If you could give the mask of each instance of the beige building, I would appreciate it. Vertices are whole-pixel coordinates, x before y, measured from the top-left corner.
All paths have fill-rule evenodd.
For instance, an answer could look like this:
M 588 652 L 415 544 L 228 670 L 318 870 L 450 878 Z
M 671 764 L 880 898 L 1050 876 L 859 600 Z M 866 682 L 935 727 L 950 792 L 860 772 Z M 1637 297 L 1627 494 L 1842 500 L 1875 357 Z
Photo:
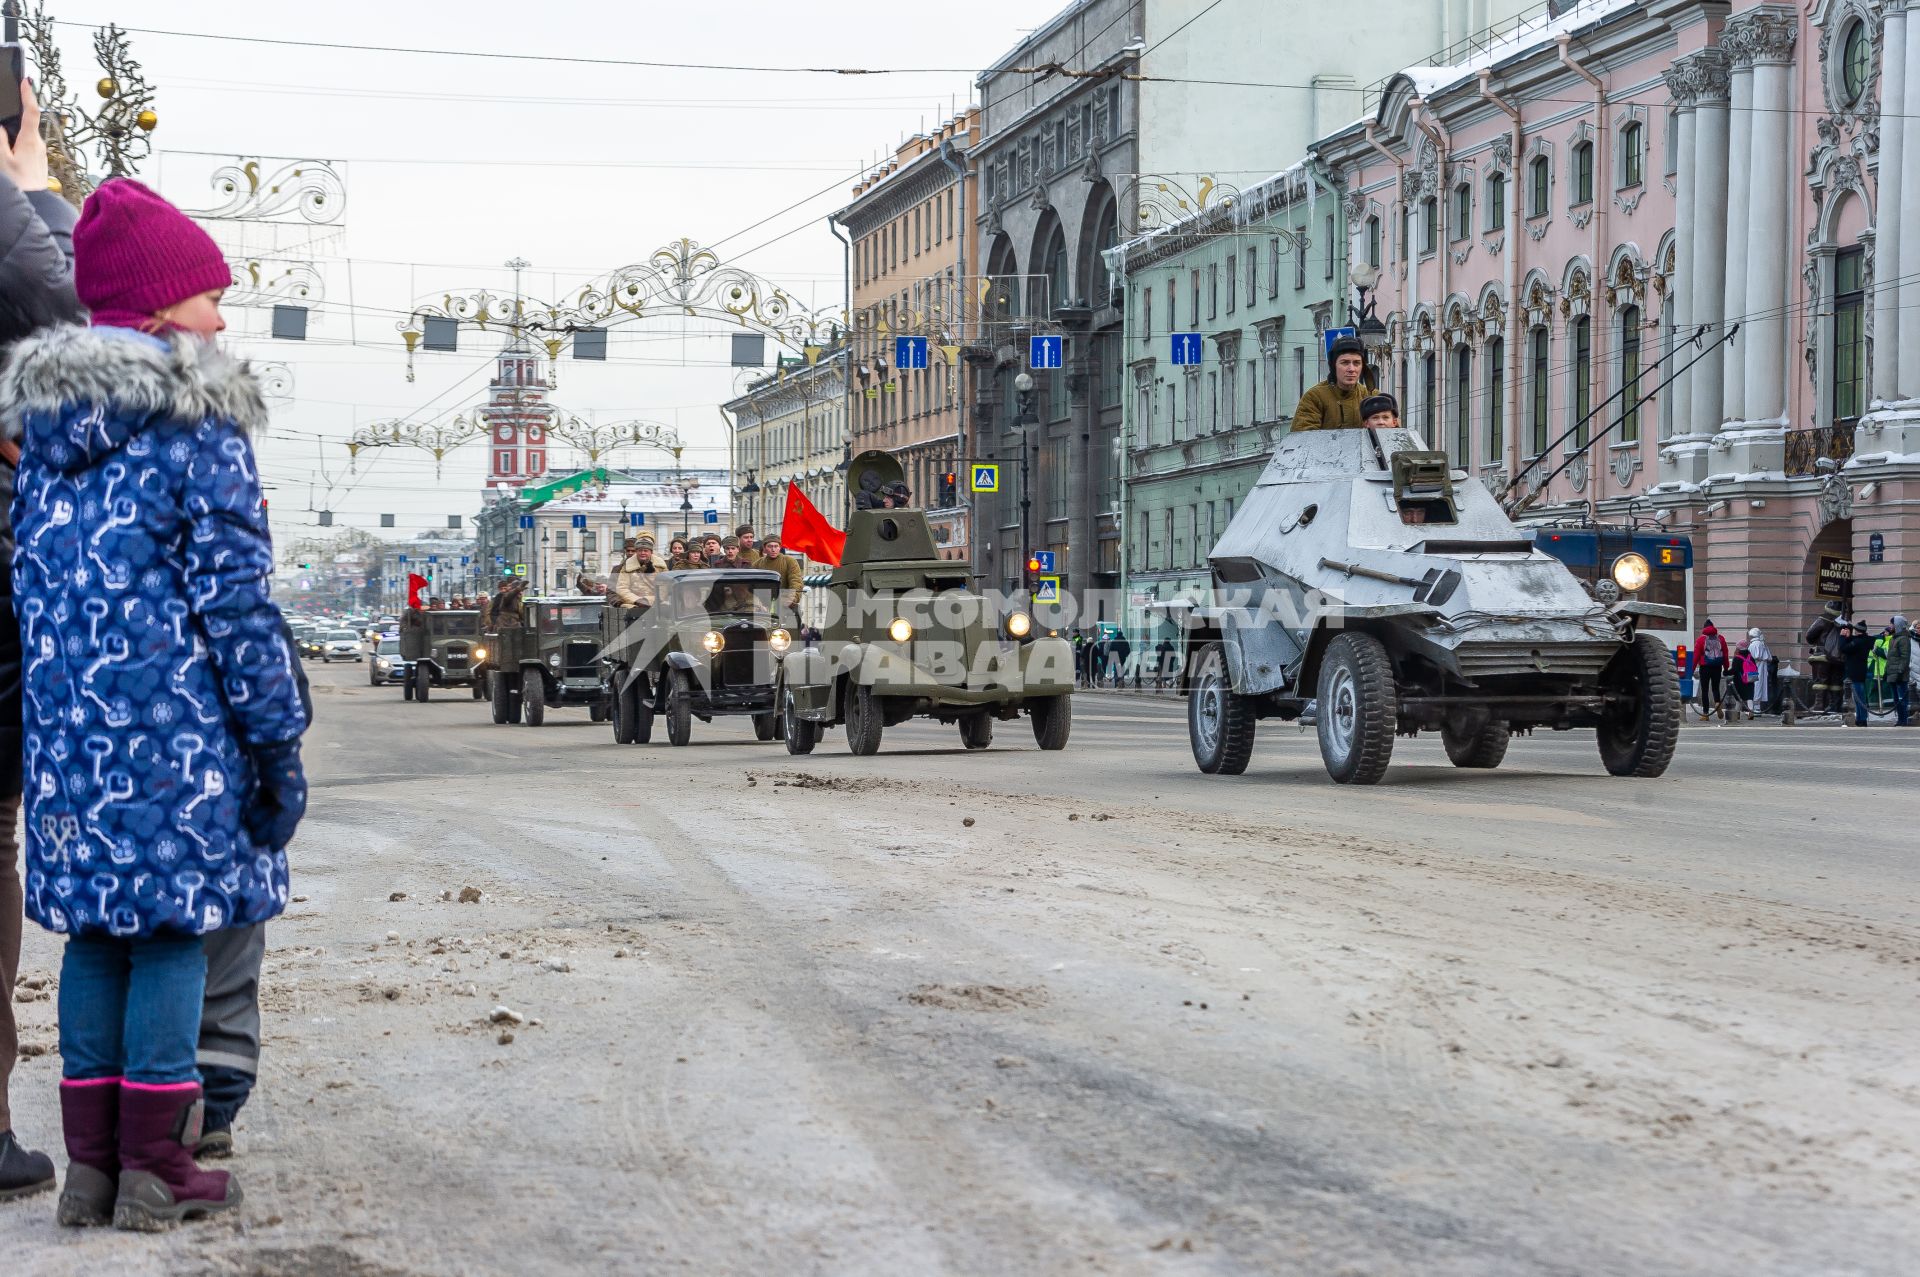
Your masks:
M 722 407 L 732 424 L 734 503 L 740 522 L 751 525 L 763 536 L 780 528 L 790 488 L 798 486 L 833 524 L 844 525 L 847 502 L 842 462 L 847 454 L 847 349 L 843 346 L 820 354 L 816 361 L 783 358 L 774 373 L 755 379 L 744 393 Z
M 978 268 L 972 245 L 973 182 L 966 155 L 978 139 L 979 111 L 971 108 L 928 133 L 916 134 L 901 144 L 893 158 L 853 188 L 854 201 L 832 217 L 850 239 L 851 328 L 850 415 L 853 452 L 879 448 L 898 456 L 917 500 L 927 509 L 944 557 L 966 559 L 969 545 L 968 511 L 962 491 L 966 364 L 960 355 L 974 335 Z M 897 366 L 896 341 L 903 336 L 927 338 L 927 367 L 903 370 Z

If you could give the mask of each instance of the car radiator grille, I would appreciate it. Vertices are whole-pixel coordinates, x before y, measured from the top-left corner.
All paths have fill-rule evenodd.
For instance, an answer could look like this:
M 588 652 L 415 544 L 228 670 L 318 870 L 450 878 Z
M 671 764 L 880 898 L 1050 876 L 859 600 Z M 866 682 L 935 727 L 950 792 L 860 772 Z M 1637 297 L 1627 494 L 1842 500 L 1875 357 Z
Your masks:
M 1505 675 L 1544 674 L 1581 678 L 1596 677 L 1619 649 L 1619 643 L 1600 640 L 1579 642 L 1525 643 L 1463 643 L 1455 652 L 1461 677 L 1470 682 Z

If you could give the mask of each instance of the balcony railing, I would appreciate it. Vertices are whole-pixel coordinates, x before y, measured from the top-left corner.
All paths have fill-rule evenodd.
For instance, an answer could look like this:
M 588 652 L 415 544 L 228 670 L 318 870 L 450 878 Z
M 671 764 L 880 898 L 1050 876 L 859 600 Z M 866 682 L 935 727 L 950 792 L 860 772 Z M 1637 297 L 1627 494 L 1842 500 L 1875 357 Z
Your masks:
M 1806 477 L 1822 473 L 1818 463 L 1822 459 L 1830 459 L 1837 467 L 1843 465 L 1855 454 L 1855 422 L 1828 427 L 1788 432 L 1785 441 L 1785 474 L 1790 477 Z

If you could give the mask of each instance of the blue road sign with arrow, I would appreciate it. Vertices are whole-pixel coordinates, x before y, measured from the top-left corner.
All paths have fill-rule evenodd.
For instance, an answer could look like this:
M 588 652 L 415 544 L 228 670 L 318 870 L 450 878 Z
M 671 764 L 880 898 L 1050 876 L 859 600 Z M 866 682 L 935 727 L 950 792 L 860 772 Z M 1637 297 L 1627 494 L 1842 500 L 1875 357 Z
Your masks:
M 923 370 L 928 367 L 929 347 L 929 339 L 924 336 L 897 336 L 895 343 L 895 367 L 899 370 Z
M 1333 345 L 1338 341 L 1344 338 L 1357 338 L 1357 329 L 1344 326 L 1326 330 L 1323 340 L 1324 344 L 1324 353 L 1330 357 Z
M 1171 334 L 1171 361 L 1176 366 L 1200 364 L 1203 360 L 1202 334 L 1195 332 Z
M 712 509 L 708 509 L 703 512 L 703 522 L 707 524 L 716 524 L 720 522 L 718 510 Z
M 574 514 L 571 518 L 571 523 L 574 528 L 579 529 L 584 529 L 587 525 L 587 516 L 584 514 Z
M 1058 369 L 1063 366 L 1064 337 L 1056 335 L 1035 335 L 1030 338 L 1030 367 L 1036 370 Z
M 518 525 L 521 530 L 527 530 L 532 529 L 535 525 L 535 521 L 534 516 L 527 514 L 523 514 L 519 516 Z
M 631 511 L 628 517 L 629 526 L 634 527 L 644 527 L 646 523 L 646 516 L 644 511 Z

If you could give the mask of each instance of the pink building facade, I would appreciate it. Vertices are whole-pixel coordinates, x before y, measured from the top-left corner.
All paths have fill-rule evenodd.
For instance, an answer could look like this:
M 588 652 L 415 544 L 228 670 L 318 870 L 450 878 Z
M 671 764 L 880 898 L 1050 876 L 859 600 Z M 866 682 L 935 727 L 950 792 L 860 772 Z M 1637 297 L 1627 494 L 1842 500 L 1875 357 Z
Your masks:
M 1375 364 L 1411 422 L 1464 467 L 1498 485 L 1518 476 L 1533 495 L 1527 518 L 1634 522 L 1690 534 L 1694 544 L 1693 616 L 1735 631 L 1765 625 L 1780 651 L 1833 594 L 1878 622 L 1920 600 L 1920 318 L 1899 305 L 1904 281 L 1920 274 L 1920 20 L 1901 0 L 1585 0 L 1564 5 L 1457 66 L 1411 68 L 1386 84 L 1364 118 L 1314 148 L 1345 188 L 1351 274 L 1362 283 L 1378 268 Z M 1888 218 L 1876 217 L 1881 187 L 1889 191 Z

